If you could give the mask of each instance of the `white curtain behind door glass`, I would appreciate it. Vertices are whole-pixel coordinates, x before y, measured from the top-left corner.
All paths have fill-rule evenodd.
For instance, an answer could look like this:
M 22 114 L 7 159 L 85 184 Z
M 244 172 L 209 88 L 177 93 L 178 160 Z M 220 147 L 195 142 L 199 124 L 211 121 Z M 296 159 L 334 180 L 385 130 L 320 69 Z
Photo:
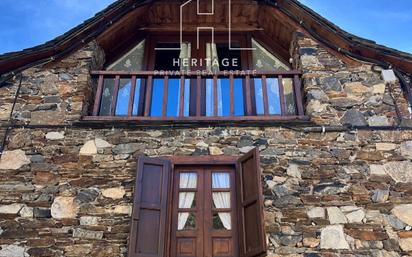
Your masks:
M 217 188 L 223 189 L 224 188 L 230 188 L 230 178 L 229 174 L 225 173 L 213 173 L 212 176 L 212 187 L 216 189 Z M 230 204 L 230 193 L 228 192 L 216 192 L 212 194 L 213 200 L 213 202 L 217 209 L 218 208 L 224 208 L 226 209 L 231 207 Z M 230 213 L 218 213 L 219 217 L 221 220 L 223 225 L 226 229 L 231 230 L 231 217 Z
M 219 71 L 219 65 L 216 65 L 219 63 L 219 59 L 217 49 L 217 47 L 215 43 L 207 43 L 206 46 L 206 59 L 211 61 L 206 63 L 207 65 L 207 71 L 215 73 Z M 213 79 L 207 79 L 206 82 L 206 116 L 214 116 L 213 82 Z M 222 99 L 221 101 L 222 96 L 221 89 L 220 80 L 217 81 L 218 95 L 218 115 L 222 116 Z
M 197 186 L 197 174 L 195 173 L 182 173 L 181 172 L 180 177 L 179 187 L 185 189 L 195 189 Z M 179 208 L 191 208 L 192 205 L 195 198 L 195 193 L 193 192 L 183 192 L 179 193 Z M 178 230 L 183 230 L 184 228 L 190 213 L 186 212 L 184 213 L 179 213 L 178 216 Z

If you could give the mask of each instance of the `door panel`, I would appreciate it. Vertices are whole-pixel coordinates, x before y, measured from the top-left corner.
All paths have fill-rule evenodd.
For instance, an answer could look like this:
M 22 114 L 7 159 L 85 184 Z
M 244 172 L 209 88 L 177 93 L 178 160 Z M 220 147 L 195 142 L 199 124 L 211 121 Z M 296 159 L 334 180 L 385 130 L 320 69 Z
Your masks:
M 241 247 L 240 252 L 240 257 L 249 257 L 264 256 L 266 253 L 266 246 L 263 219 L 263 196 L 260 178 L 261 178 L 260 164 L 259 154 L 259 150 L 256 148 L 243 156 L 238 161 L 238 174 L 237 178 L 238 192 L 238 211 L 239 217 L 238 221 L 240 234 L 240 243 Z
M 196 243 L 196 238 L 178 238 L 177 243 L 177 256 L 197 256 L 196 253 L 197 246 Z
M 165 256 L 164 252 L 165 248 L 166 231 L 167 207 L 169 187 L 169 175 L 171 171 L 171 166 L 169 161 L 157 158 L 140 157 L 138 161 L 137 174 L 134 196 L 134 205 L 132 217 L 132 224 L 129 247 L 129 257 L 161 257 Z
M 173 191 L 172 235 L 171 244 L 172 252 L 171 256 L 176 257 L 237 257 L 237 246 L 236 199 L 235 176 L 234 169 L 230 167 L 210 167 L 201 166 L 195 167 L 175 168 Z M 196 174 L 196 180 L 193 179 L 193 175 L 189 176 L 188 174 Z
M 206 176 L 205 183 L 205 231 L 208 231 L 205 235 L 205 257 L 233 257 L 237 256 L 237 247 L 236 228 L 236 203 L 235 174 L 233 168 L 215 167 L 209 168 L 205 171 Z
M 203 235 L 202 216 L 203 195 L 201 186 L 203 183 L 204 177 L 202 172 L 199 169 L 187 168 L 175 170 L 174 176 L 172 212 L 172 231 L 171 246 L 172 256 L 179 257 L 200 257 L 203 253 Z

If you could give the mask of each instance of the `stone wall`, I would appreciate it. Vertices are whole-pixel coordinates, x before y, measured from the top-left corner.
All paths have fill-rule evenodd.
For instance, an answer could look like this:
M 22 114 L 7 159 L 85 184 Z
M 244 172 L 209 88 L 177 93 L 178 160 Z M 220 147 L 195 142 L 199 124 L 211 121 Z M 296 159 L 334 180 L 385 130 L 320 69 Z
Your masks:
M 74 121 L 79 121 L 81 116 L 85 115 L 89 112 L 90 105 L 93 101 L 93 91 L 95 87 L 90 75 L 90 71 L 101 69 L 104 62 L 104 54 L 100 48 L 93 42 L 87 46 L 64 59 L 57 61 L 45 66 L 32 68 L 27 70 L 22 73 L 23 77 L 19 97 L 13 115 L 17 124 L 34 125 L 55 125 L 70 124 Z M 13 88 L 18 87 L 19 80 L 15 80 Z
M 125 256 L 130 217 L 137 155 L 144 154 L 149 156 L 192 155 L 240 155 L 257 146 L 261 152 L 261 163 L 264 174 L 262 181 L 265 198 L 266 231 L 268 236 L 269 256 L 335 256 L 340 253 L 349 256 L 400 256 L 412 251 L 412 166 L 412 131 L 363 129 L 343 132 L 305 133 L 298 128 L 286 129 L 275 127 L 172 129 L 83 129 L 69 126 L 87 113 L 93 100 L 93 85 L 89 73 L 91 69 L 99 69 L 104 61 L 104 54 L 94 42 L 66 58 L 42 67 L 31 68 L 23 73 L 22 86 L 13 115 L 15 123 L 22 125 L 57 125 L 46 129 L 31 127 L 11 129 L 4 154 L 0 162 L 0 257 L 45 256 L 83 256 L 102 257 Z M 315 123 L 322 125 L 385 126 L 396 124 L 395 101 L 399 107 L 402 116 L 407 116 L 406 105 L 398 84 L 388 85 L 382 81 L 378 67 L 363 63 L 348 65 L 312 40 L 298 33 L 291 47 L 295 66 L 303 70 L 307 113 Z M 17 78 L 9 86 L 0 88 L 0 135 L 4 131 L 19 82 Z
M 371 64 L 353 60 L 345 61 L 313 40 L 301 33 L 296 33 L 291 49 L 295 67 L 303 72 L 304 91 L 306 95 L 306 112 L 312 119 L 315 123 L 323 125 L 335 125 L 364 126 L 377 127 L 398 125 L 400 123 L 399 118 L 410 119 L 410 114 L 408 110 L 408 103 L 402 92 L 399 82 L 387 84 L 383 81 L 381 73 L 382 68 Z M 397 105 L 400 111 L 399 116 L 396 112 L 395 105 Z
M 7 151 L 0 165 L 1 180 L 0 185 L 0 256 L 59 256 L 124 256 L 129 229 L 136 164 L 136 157 L 140 154 L 151 156 L 188 155 L 241 155 L 256 146 L 260 148 L 265 207 L 266 230 L 270 249 L 268 256 L 318 256 L 317 253 L 346 253 L 350 256 L 398 256 L 412 250 L 412 161 L 412 131 L 351 131 L 339 133 L 304 133 L 292 130 L 276 128 L 251 128 L 170 129 L 164 130 L 125 130 L 121 129 L 93 130 L 80 129 L 50 130 L 18 129 L 13 131 Z M 6 255 L 10 250 L 14 255 Z

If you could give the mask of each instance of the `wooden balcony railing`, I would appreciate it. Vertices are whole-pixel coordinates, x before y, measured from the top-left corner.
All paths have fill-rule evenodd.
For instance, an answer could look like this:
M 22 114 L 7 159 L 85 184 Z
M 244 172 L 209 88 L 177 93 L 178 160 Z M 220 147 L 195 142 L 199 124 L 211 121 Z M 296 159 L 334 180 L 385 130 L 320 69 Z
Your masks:
M 110 71 L 94 71 L 90 73 L 97 83 L 96 96 L 91 116 L 84 117 L 83 120 L 96 121 L 229 121 L 241 121 L 245 120 L 258 121 L 276 121 L 305 120 L 308 118 L 304 115 L 303 100 L 301 90 L 301 73 L 297 71 L 281 71 L 257 72 L 247 71 L 239 72 L 193 73 L 170 74 L 151 71 L 128 72 Z

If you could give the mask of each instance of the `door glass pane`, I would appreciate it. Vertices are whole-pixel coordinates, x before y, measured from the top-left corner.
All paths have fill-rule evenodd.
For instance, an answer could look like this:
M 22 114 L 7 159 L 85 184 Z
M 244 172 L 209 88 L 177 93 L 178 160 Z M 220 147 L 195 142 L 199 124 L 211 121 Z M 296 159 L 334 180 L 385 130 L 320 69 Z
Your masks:
M 273 115 L 280 114 L 281 114 L 280 105 L 279 88 L 278 79 L 276 78 L 268 78 L 266 79 L 267 87 L 268 100 L 269 110 L 269 114 Z
M 296 113 L 296 106 L 295 102 L 293 84 L 293 80 L 290 78 L 283 78 L 282 81 L 284 87 L 284 91 L 286 108 L 286 113 L 289 115 L 295 115 Z
M 178 213 L 178 230 L 192 230 L 196 229 L 196 217 L 195 213 L 183 212 L 182 213 Z
M 115 80 L 114 78 L 107 78 L 109 79 L 104 79 L 104 84 L 101 102 L 100 111 L 99 115 L 102 116 L 110 116 L 111 114 L 112 101 L 112 97 L 114 92 Z
M 215 172 L 217 173 L 212 173 L 212 188 L 215 189 L 225 189 L 230 188 L 230 174 L 228 173 Z
M 128 114 L 128 108 L 130 95 L 131 87 L 131 80 L 129 79 L 120 79 L 119 89 L 117 98 L 115 115 L 118 116 L 124 116 Z
M 151 111 L 150 113 L 152 117 L 158 116 L 162 116 L 163 99 L 164 89 L 164 79 L 154 79 L 153 82 L 152 96 Z
M 230 213 L 222 212 L 218 212 L 220 213 L 214 213 L 213 216 L 213 229 L 220 230 L 231 230 L 231 217 Z
M 222 209 L 222 208 L 226 209 L 231 207 L 230 202 L 230 192 L 217 192 L 213 193 L 213 207 L 215 208 Z
M 180 175 L 180 179 L 179 186 L 181 189 L 195 189 L 197 186 L 197 173 L 181 173 Z
M 179 195 L 179 208 L 183 209 L 194 208 L 196 207 L 196 203 L 195 194 L 194 192 L 180 192 Z

